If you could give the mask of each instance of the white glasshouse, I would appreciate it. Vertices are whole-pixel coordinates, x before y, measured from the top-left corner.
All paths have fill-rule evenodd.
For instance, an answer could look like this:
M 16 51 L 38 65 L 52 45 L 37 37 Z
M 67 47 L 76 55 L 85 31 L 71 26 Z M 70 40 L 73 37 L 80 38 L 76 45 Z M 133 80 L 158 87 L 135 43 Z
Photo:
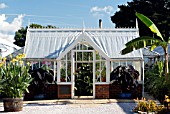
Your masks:
M 24 52 L 26 55 L 26 59 L 31 62 L 33 69 L 37 67 L 42 67 L 40 66 L 45 65 L 54 70 L 54 79 L 58 85 L 62 86 L 63 85 L 70 85 L 71 89 L 70 88 L 71 94 L 71 99 L 76 97 L 74 90 L 75 86 L 75 72 L 81 64 L 88 64 L 92 65 L 93 79 L 93 93 L 92 97 L 95 98 L 96 94 L 96 85 L 110 85 L 110 74 L 113 69 L 120 65 L 131 65 L 140 72 L 140 76 L 138 80 L 141 84 L 144 79 L 143 76 L 144 66 L 143 55 L 142 50 L 136 50 L 130 53 L 125 55 L 121 55 L 121 50 L 125 47 L 125 43 L 139 36 L 139 32 L 138 28 L 116 28 L 112 29 L 96 28 L 81 28 L 83 29 L 69 28 L 28 28 L 27 32 L 26 41 Z M 103 74 L 102 76 L 101 72 L 105 68 L 106 68 L 105 72 L 106 80 L 102 80 Z M 100 72 L 96 74 L 96 71 Z
M 14 42 L 11 42 L 11 41 L 4 38 L 1 38 L 0 36 L 0 57 L 2 57 L 2 58 L 14 52 L 19 49 L 21 48 L 16 45 L 12 43 Z

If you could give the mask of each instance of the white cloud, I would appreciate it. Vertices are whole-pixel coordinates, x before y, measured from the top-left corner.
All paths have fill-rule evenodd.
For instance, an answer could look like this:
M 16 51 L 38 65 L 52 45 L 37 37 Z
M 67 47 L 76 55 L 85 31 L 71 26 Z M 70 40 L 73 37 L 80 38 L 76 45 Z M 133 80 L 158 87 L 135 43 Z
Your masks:
M 3 8 L 9 7 L 4 3 L 0 3 L 0 9 L 5 9 Z
M 0 15 L 0 32 L 10 33 L 13 32 L 13 33 L 17 31 L 17 30 L 21 28 L 23 19 L 24 16 L 22 15 L 18 15 L 18 17 L 14 18 L 12 22 L 10 23 L 6 21 L 7 17 L 6 18 L 5 14 L 1 14 L 3 15 Z
M 108 15 L 109 15 L 113 14 L 114 8 L 112 6 L 108 6 L 102 7 L 94 6 L 96 7 L 92 7 L 90 10 L 90 11 L 93 15 L 94 16 L 103 16 L 107 14 Z
M 22 27 L 23 17 L 25 16 L 21 15 L 18 15 L 18 17 L 14 18 L 12 22 L 11 23 L 7 22 L 7 16 L 6 18 L 5 14 L 1 14 L 3 15 L 0 15 L 0 37 L 6 39 L 13 41 L 14 35 L 14 33 Z

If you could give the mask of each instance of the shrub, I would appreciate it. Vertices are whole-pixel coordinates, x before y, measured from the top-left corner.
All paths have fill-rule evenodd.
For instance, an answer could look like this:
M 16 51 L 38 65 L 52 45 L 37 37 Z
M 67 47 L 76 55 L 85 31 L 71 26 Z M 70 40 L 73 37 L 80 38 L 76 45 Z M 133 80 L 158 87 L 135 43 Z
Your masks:
M 165 73 L 162 71 L 164 71 L 163 68 L 163 62 L 159 61 L 158 62 L 154 64 L 153 68 L 148 71 L 145 72 L 145 91 L 149 92 L 157 99 L 161 102 L 164 100 L 164 96 L 167 95 L 169 95 L 170 91 L 170 88 L 168 86 L 170 85 L 169 81 L 166 81 L 165 78 Z

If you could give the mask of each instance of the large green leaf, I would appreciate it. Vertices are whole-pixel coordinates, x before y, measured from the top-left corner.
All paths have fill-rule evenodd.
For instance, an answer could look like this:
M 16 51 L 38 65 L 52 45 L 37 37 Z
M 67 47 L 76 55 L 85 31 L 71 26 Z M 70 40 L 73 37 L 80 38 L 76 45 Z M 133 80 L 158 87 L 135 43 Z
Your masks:
M 169 36 L 168 43 L 170 43 L 170 38 Z
M 134 50 L 133 46 L 129 46 L 127 47 L 122 50 L 121 49 L 121 53 L 122 55 L 132 52 Z
M 150 46 L 158 42 L 162 42 L 160 41 L 162 40 L 158 39 L 148 36 L 141 36 L 143 37 L 138 37 L 130 41 L 125 44 L 128 48 L 128 46 L 131 46 L 135 47 L 133 48 L 138 47 L 139 44 L 139 48 L 143 43 L 143 47 L 140 48 L 142 48 L 148 46 Z
M 157 34 L 157 36 L 159 36 L 162 40 L 163 42 L 164 40 L 160 32 L 154 23 L 147 17 L 142 14 L 136 12 L 136 16 L 148 27 L 149 27 L 151 31 Z
M 160 44 L 161 40 L 160 39 L 156 39 L 152 37 L 146 36 L 141 36 L 143 37 L 139 37 L 130 41 L 125 44 L 126 45 L 126 49 L 125 47 L 121 52 L 122 55 L 132 52 L 134 50 L 135 50 L 146 47 L 147 46 L 151 46 L 152 48 L 153 49 Z

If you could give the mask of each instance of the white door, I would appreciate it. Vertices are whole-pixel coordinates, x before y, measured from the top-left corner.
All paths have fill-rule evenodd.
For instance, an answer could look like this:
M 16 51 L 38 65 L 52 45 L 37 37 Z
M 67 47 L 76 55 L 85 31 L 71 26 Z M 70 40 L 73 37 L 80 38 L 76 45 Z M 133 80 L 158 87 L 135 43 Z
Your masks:
M 71 60 L 72 68 L 71 70 L 72 76 L 71 80 L 72 79 L 71 83 L 72 81 L 72 98 L 77 98 L 79 96 L 86 96 L 87 93 L 83 92 L 85 93 L 80 93 L 82 92 L 78 93 L 77 91 L 77 87 L 76 87 L 78 83 L 76 83 L 78 82 L 74 79 L 78 77 L 74 74 L 77 73 L 78 68 L 80 68 L 80 65 L 84 65 L 89 66 L 90 70 L 89 72 L 92 72 L 90 73 L 91 77 L 89 79 L 91 80 L 92 84 L 89 85 L 92 85 L 88 87 L 91 87 L 89 88 L 93 90 L 92 93 L 91 92 L 89 98 L 95 98 L 95 64 L 94 60 L 95 56 L 94 50 L 72 50 L 71 56 L 72 56 Z M 84 89 L 83 87 L 82 89 Z

